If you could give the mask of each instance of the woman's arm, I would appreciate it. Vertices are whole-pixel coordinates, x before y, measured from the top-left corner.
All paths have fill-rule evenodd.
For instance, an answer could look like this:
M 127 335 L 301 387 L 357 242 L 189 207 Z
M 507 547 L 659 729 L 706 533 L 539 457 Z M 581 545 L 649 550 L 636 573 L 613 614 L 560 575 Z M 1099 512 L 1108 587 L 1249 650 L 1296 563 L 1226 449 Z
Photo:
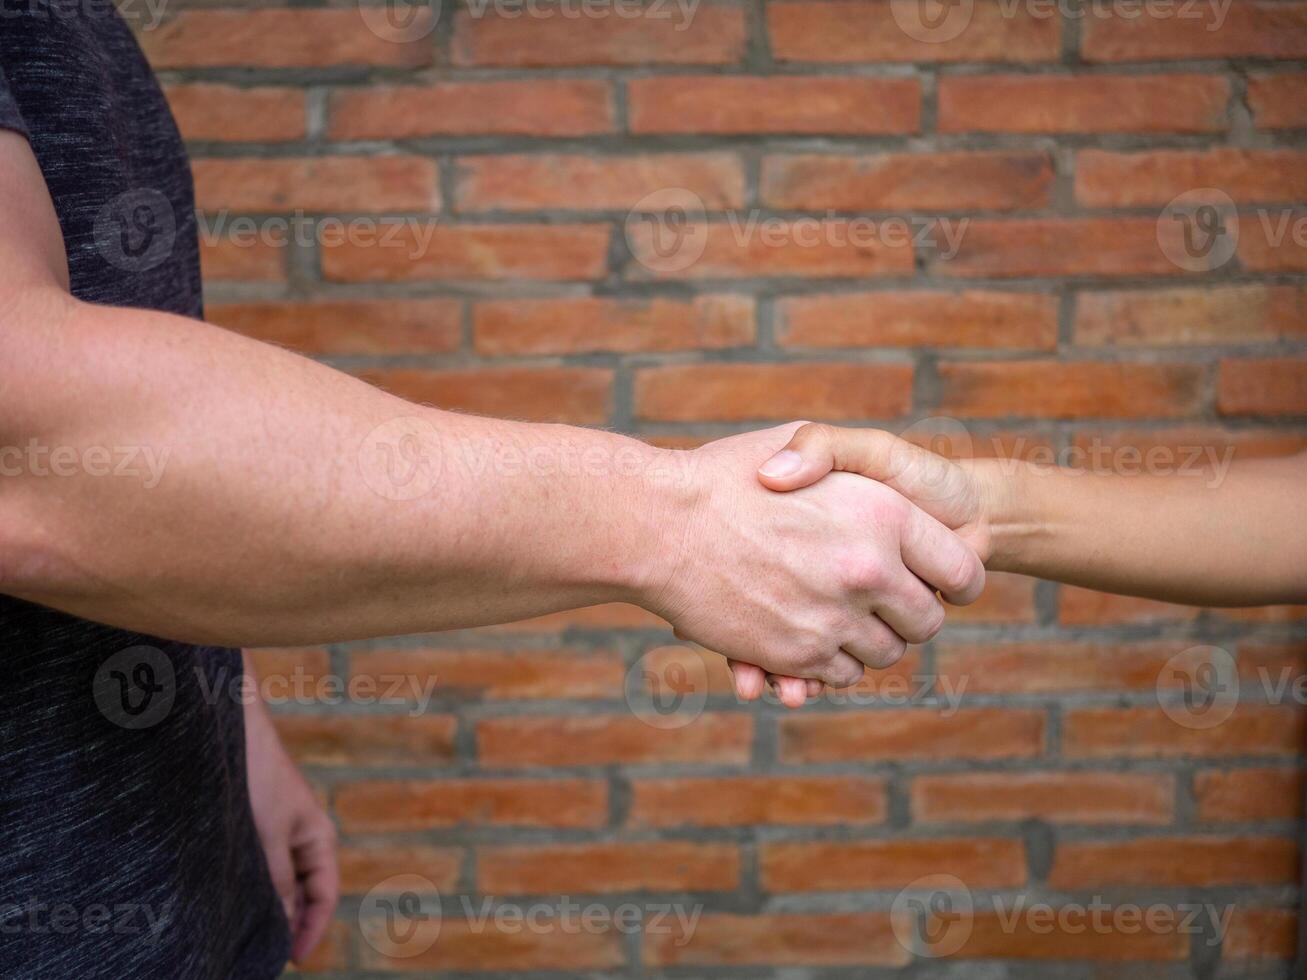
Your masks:
M 773 490 L 789 490 L 808 485 L 832 470 L 853 472 L 885 482 L 968 539 L 990 569 L 1012 571 L 1101 590 L 1191 604 L 1231 606 L 1307 602 L 1307 452 L 1286 458 L 1239 461 L 1226 470 L 1164 475 L 1131 475 L 1093 472 L 998 459 L 949 461 L 885 432 L 810 425 L 798 430 L 786 449 L 762 468 L 759 479 Z

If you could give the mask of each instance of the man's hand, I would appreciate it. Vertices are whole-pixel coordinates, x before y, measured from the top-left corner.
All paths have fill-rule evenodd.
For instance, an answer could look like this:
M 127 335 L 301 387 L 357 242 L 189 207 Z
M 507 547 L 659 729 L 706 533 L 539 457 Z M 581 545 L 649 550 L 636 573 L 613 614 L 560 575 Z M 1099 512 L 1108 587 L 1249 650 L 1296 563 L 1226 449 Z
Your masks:
M 274 886 L 282 901 L 291 930 L 293 960 L 299 964 L 313 951 L 328 929 L 338 901 L 339 887 L 335 827 L 309 786 L 283 748 L 262 702 L 255 697 L 246 704 L 246 752 L 248 785 L 254 819 Z M 246 657 L 247 678 L 253 679 Z
M 679 636 L 769 672 L 844 686 L 859 682 L 866 666 L 885 667 L 899 660 L 908 642 L 924 642 L 938 631 L 945 615 L 934 588 L 959 605 L 973 601 L 983 589 L 984 569 L 973 551 L 944 526 L 883 484 L 840 474 L 786 496 L 770 493 L 756 482 L 757 468 L 781 449 L 796 431 L 792 425 L 720 440 L 696 450 L 691 468 L 697 496 L 677 559 L 664 587 L 647 605 L 673 623 Z M 790 695 L 802 704 L 803 684 Z
M 759 482 L 773 490 L 792 491 L 810 486 L 835 471 L 869 478 L 892 489 L 960 536 L 981 562 L 989 556 L 991 536 L 984 503 L 985 495 L 968 462 L 955 463 L 881 430 L 855 430 L 810 423 L 795 429 L 787 445 L 758 469 Z M 820 693 L 820 686 L 778 672 L 765 679 L 763 669 L 734 659 L 731 664 L 738 694 L 749 701 L 760 695 L 765 680 L 770 680 L 783 702 L 792 706 Z M 957 604 L 959 595 L 945 592 L 945 597 Z M 925 641 L 902 633 L 911 642 Z

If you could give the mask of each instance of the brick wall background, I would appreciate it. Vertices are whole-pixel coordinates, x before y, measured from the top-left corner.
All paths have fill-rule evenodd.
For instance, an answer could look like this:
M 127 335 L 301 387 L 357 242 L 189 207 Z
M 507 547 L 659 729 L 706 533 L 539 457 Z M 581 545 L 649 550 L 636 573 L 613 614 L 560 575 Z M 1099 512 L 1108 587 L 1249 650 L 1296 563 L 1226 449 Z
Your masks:
M 1017 455 L 1097 449 L 1099 466 L 1173 468 L 1203 449 L 1254 457 L 1307 447 L 1307 2 L 961 0 L 927 20 L 912 2 L 789 0 L 552 7 L 466 1 L 439 10 L 251 3 L 245 6 L 174 5 L 161 25 L 136 21 L 193 149 L 213 321 L 302 350 L 413 398 L 474 412 L 615 427 L 673 446 L 803 416 L 895 429 L 942 415 L 962 421 L 976 451 Z M 270 692 L 360 678 L 437 679 L 431 707 L 293 698 L 277 710 L 284 737 L 329 801 L 342 832 L 346 901 L 313 970 L 341 978 L 420 972 L 617 977 L 1201 978 L 1286 976 L 1294 945 L 1304 706 L 1292 682 L 1307 667 L 1307 610 L 1203 611 L 994 574 L 984 600 L 955 614 L 945 634 L 857 692 L 794 712 L 736 703 L 717 660 L 675 647 L 664 625 L 637 609 L 605 607 L 482 631 L 257 655 Z M 1157 913 L 1199 904 L 1231 911 L 1223 926 L 1192 930 Z M 688 691 L 689 716 L 662 720 L 643 678 Z M 569 929 L 560 895 L 588 910 L 596 929 Z M 644 937 L 603 918 L 634 907 L 647 921 Z M 398 224 L 388 244 L 356 240 L 374 219 Z M 1237 707 L 1218 684 L 1230 656 L 1242 685 Z M 654 921 L 664 907 L 697 918 L 690 927 Z M 1157 914 L 1143 923 L 1096 907 Z M 294 217 L 294 243 L 271 240 Z M 1186 684 L 1215 702 L 1179 700 Z

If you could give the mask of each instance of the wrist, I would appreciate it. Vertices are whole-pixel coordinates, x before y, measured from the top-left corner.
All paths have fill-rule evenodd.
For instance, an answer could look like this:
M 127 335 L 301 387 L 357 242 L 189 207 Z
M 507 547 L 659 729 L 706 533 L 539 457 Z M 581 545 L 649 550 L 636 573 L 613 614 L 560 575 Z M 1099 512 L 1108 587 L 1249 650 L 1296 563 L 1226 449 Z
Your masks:
M 1038 529 L 1038 521 L 1034 514 L 1029 487 L 1030 465 L 1024 462 L 1010 459 L 988 458 L 969 462 L 968 467 L 976 484 L 982 518 L 989 531 L 989 554 L 984 562 L 989 569 L 1003 571 L 1020 571 L 1025 563 L 1025 555 Z

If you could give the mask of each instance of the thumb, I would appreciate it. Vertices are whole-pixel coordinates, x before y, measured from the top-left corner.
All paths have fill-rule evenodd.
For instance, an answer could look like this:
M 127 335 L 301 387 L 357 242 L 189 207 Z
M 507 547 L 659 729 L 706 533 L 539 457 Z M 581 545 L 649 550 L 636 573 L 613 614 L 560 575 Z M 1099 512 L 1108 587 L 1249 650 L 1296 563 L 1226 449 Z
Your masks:
M 885 478 L 886 440 L 894 438 L 877 430 L 849 430 L 818 423 L 807 423 L 794 432 L 788 444 L 759 468 L 759 480 L 768 488 L 779 491 L 790 491 L 811 485 L 834 470 L 855 473 L 881 480 Z

